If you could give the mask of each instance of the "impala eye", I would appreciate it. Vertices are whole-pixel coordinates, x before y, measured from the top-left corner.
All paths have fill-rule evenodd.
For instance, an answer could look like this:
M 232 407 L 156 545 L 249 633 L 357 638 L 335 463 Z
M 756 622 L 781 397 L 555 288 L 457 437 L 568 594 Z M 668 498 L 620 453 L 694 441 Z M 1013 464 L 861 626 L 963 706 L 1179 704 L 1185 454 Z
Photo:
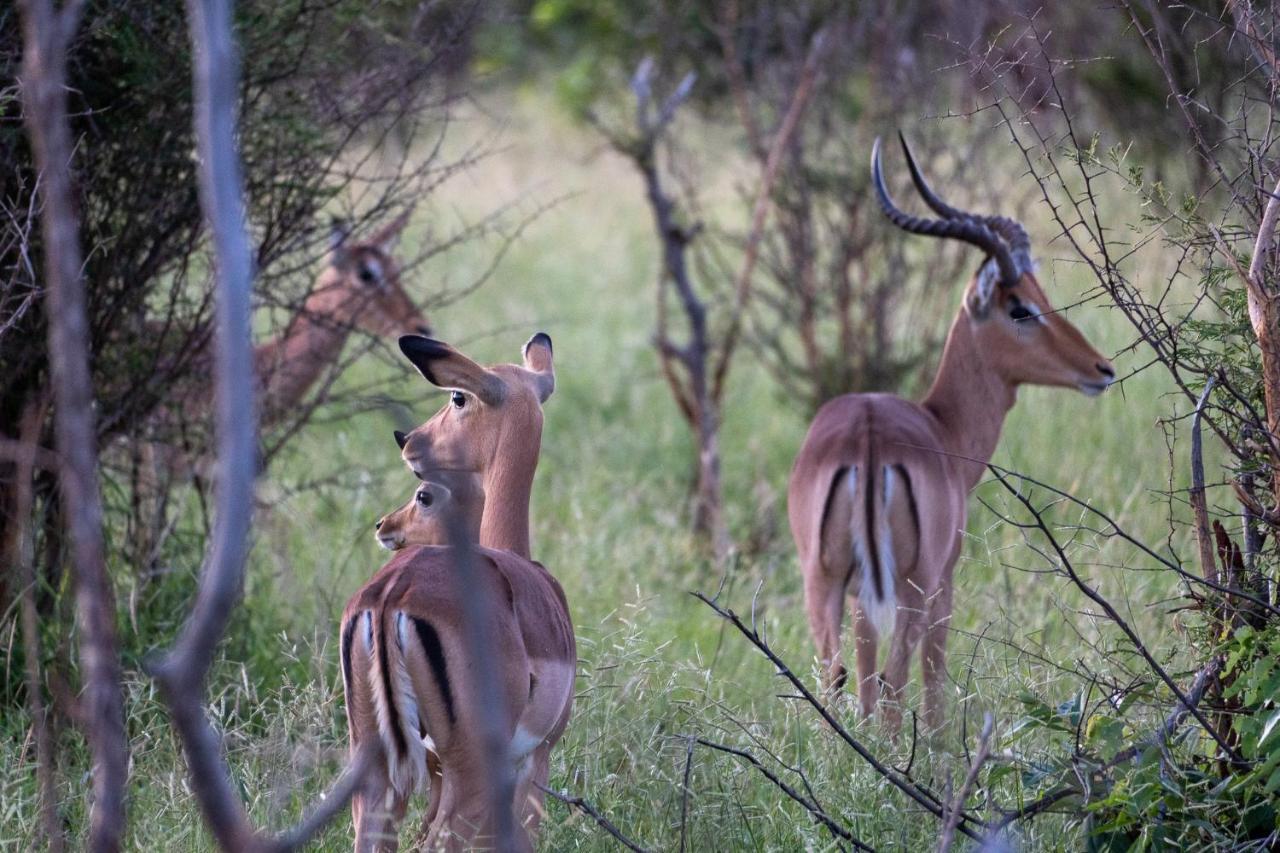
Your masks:
M 428 490 L 421 490 L 416 494 L 417 502 L 424 507 L 430 507 L 434 500 L 433 495 Z
M 1035 316 L 1027 307 L 1019 303 L 1014 305 L 1011 309 L 1009 313 L 1010 318 L 1019 321 L 1030 319 Z
M 457 409 L 462 409 L 466 403 L 466 398 L 463 392 L 455 390 L 451 392 L 451 404 Z

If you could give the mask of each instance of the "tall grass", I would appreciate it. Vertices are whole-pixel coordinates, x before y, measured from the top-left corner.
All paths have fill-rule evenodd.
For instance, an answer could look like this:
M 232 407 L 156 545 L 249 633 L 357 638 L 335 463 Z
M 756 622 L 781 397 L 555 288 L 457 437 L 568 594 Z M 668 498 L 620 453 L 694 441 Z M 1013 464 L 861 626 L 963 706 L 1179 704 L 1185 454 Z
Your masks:
M 529 205 L 569 192 L 517 242 L 488 286 L 433 317 L 439 335 L 482 361 L 515 360 L 530 333 L 544 329 L 554 338 L 558 388 L 546 407 L 543 453 L 533 496 L 534 554 L 562 581 L 572 608 L 582 656 L 574 718 L 554 758 L 552 784 L 585 796 L 642 844 L 672 850 L 679 840 L 687 734 L 727 741 L 802 767 L 823 805 L 878 848 L 924 849 L 938 827 L 847 752 L 810 711 L 790 698 L 768 664 L 686 592 L 715 589 L 722 583 L 684 528 L 691 445 L 648 347 L 657 251 L 638 179 L 590 135 L 550 112 L 546 98 L 531 90 L 497 96 L 455 128 L 456 141 L 490 135 L 500 114 L 504 147 L 420 208 L 406 241 L 443 230 L 523 194 Z M 406 370 L 400 388 L 409 409 L 392 406 L 305 430 L 264 484 L 246 598 L 211 694 L 243 795 L 259 822 L 283 826 L 338 767 L 346 744 L 334 635 L 342 603 L 384 560 L 371 535 L 374 520 L 409 496 L 414 481 L 399 461 L 390 430 L 427 418 L 444 398 Z M 1109 669 L 1107 633 L 1086 614 L 1081 596 L 1044 566 L 1022 536 L 974 499 L 958 583 L 950 662 L 951 724 L 929 742 L 890 744 L 846 702 L 838 708 L 848 725 L 891 759 L 940 789 L 964 771 L 963 733 L 972 738 L 985 710 L 1005 733 L 1021 713 L 1018 697 L 1029 693 L 1056 705 L 1075 690 L 1053 663 Z M 1185 547 L 1185 535 L 1166 529 L 1167 449 L 1158 421 L 1169 406 L 1162 376 L 1147 370 L 1095 401 L 1064 391 L 1024 389 L 994 461 L 1088 496 L 1148 542 Z M 806 428 L 803 409 L 743 349 L 723 413 L 725 487 L 732 530 L 764 545 L 732 566 L 722 595 L 741 612 L 753 605 L 773 647 L 809 678 L 816 674 L 785 512 L 785 477 Z M 728 756 L 700 750 L 694 756 L 687 830 L 690 849 L 830 849 L 832 840 L 758 775 Z M 133 754 L 130 843 L 137 849 L 211 849 L 184 779 L 184 765 L 150 685 L 131 660 L 127 685 Z M 1081 564 L 1163 656 L 1176 655 L 1177 637 L 1160 602 L 1172 592 L 1167 576 L 1133 569 L 1132 553 L 1082 533 L 1071 544 Z M 0 747 L 0 848 L 28 843 L 36 824 L 32 760 L 24 719 L 9 715 Z M 614 846 L 590 821 L 552 803 L 539 846 L 546 850 L 605 850 Z M 492 245 L 465 245 L 435 260 L 410 283 L 422 291 L 466 281 L 488 263 Z M 1068 313 L 1105 352 L 1128 343 L 1122 321 L 1093 302 Z M 1088 282 L 1047 247 L 1041 277 L 1059 306 L 1075 304 Z M 74 834 L 82 832 L 87 811 L 84 758 L 60 774 L 65 813 Z M 1029 850 L 1078 846 L 1078 828 L 1051 817 L 1033 824 L 1022 839 Z M 1002 791 L 1011 804 L 1034 769 L 1036 745 L 1018 742 L 1020 766 Z M 351 829 L 345 817 L 322 838 L 322 849 L 346 849 Z M 351 370 L 351 383 L 384 377 L 392 368 L 373 360 Z M 171 561 L 178 572 L 194 572 L 201 555 L 195 549 Z M 985 484 L 976 497 L 1004 506 L 1000 487 Z M 711 180 L 730 187 L 733 167 L 722 164 Z M 910 323 L 936 328 L 950 317 L 914 317 Z M 1140 357 L 1124 353 L 1118 363 L 1122 377 Z M 957 307 L 964 281 L 930 283 L 953 289 Z M 885 228 L 884 239 L 911 239 Z

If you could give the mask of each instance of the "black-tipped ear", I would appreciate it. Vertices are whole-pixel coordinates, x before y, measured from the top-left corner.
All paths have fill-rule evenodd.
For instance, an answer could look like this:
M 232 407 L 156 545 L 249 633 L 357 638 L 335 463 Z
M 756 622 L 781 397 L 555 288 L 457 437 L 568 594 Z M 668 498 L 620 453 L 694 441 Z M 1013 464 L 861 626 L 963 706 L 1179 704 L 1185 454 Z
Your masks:
M 403 354 L 408 358 L 427 380 L 435 384 L 440 384 L 431 370 L 430 364 L 434 361 L 448 357 L 453 352 L 446 344 L 430 338 L 413 335 L 406 335 L 399 338 L 398 344 Z
M 533 335 L 529 341 L 524 346 L 523 352 L 527 353 L 530 347 L 536 345 L 545 346 L 549 351 L 553 351 L 552 339 L 547 333 L 539 331 Z
M 396 429 L 393 433 L 395 440 L 399 448 L 403 450 L 407 442 L 408 438 L 407 434 Z

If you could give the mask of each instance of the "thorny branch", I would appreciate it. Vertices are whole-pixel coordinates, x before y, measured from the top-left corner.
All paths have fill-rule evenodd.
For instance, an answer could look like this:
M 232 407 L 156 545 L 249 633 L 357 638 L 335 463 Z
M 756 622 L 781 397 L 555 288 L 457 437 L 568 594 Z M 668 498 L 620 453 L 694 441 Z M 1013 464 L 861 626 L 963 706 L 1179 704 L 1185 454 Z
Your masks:
M 1116 609 L 1112 603 L 1079 575 L 1061 543 L 1046 521 L 1043 514 L 1023 491 L 1009 481 L 1009 476 L 1020 476 L 988 464 L 988 468 L 1000 483 L 1032 516 L 1033 526 L 1043 534 L 1056 555 L 1058 564 L 1075 586 L 1088 598 L 1102 608 L 1108 619 L 1122 631 L 1153 673 L 1164 683 L 1177 699 L 1180 705 L 1190 713 L 1230 760 L 1240 766 L 1247 763 L 1185 694 L 1154 656 L 1132 627 Z

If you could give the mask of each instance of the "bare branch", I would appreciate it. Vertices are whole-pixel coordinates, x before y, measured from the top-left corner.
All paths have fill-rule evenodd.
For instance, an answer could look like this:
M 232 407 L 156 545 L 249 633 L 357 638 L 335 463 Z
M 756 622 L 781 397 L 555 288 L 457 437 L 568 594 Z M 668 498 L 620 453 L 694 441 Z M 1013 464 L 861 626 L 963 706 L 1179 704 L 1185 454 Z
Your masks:
M 826 42 L 826 30 L 819 30 L 812 38 L 799 80 L 784 118 L 772 142 L 761 176 L 753 209 L 751 225 L 746 239 L 742 264 L 735 287 L 735 299 L 728 326 L 719 349 L 711 392 L 714 399 L 720 400 L 740 331 L 744 312 L 751 295 L 751 284 L 766 220 L 772 199 L 773 187 L 777 179 L 783 156 L 796 132 L 812 93 Z
M 993 731 L 994 719 L 991 713 L 986 713 L 977 751 L 973 754 L 967 774 L 960 788 L 956 793 L 947 815 L 937 848 L 937 853 L 947 853 L 953 844 L 956 825 L 965 801 L 976 782 L 978 773 L 990 754 L 991 739 Z
M 945 819 L 945 810 L 938 798 L 918 783 L 877 759 L 868 748 L 854 737 L 758 634 L 754 629 L 748 626 L 730 609 L 724 608 L 700 592 L 693 592 L 694 597 L 699 599 L 732 625 L 773 664 L 779 674 L 792 684 L 806 702 L 813 707 L 834 732 L 882 777 L 938 819 Z M 962 812 L 957 830 L 973 840 L 981 840 L 982 835 L 968 825 L 972 824 L 985 828 L 984 822 Z
M 74 0 L 55 13 L 51 0 L 28 0 L 23 5 L 24 42 L 22 95 L 32 148 L 40 172 L 44 206 L 41 213 L 47 290 L 48 346 L 54 394 L 56 445 L 63 462 L 59 476 L 72 547 L 77 617 L 81 633 L 80 651 L 85 679 L 86 734 L 93 758 L 93 801 L 88 846 L 93 851 L 119 850 L 124 830 L 128 759 L 115 620 L 115 594 L 106 570 L 101 499 L 97 471 L 97 439 L 88 351 L 90 337 L 86 314 L 78 220 L 71 173 L 72 145 L 67 109 L 66 54 L 82 5 Z
M 26 681 L 27 703 L 36 749 L 36 774 L 42 830 L 50 853 L 60 853 L 66 847 L 58 812 L 54 745 L 44 700 L 39 623 L 35 598 L 37 579 L 33 561 L 28 552 L 29 519 L 32 508 L 33 472 L 39 447 L 36 442 L 45 413 L 45 405 L 29 405 L 23 419 L 21 438 L 15 443 L 12 502 L 9 508 L 13 521 L 0 555 L 16 574 L 20 585 L 19 602 Z
M 583 798 L 559 791 L 535 782 L 535 784 L 540 790 L 566 805 L 578 808 L 592 818 L 597 824 L 622 845 L 635 853 L 648 853 L 647 849 L 642 847 L 623 834 L 615 825 L 606 818 L 589 802 Z
M 1192 484 L 1189 494 L 1189 499 L 1194 515 L 1195 533 L 1200 555 L 1201 570 L 1206 579 L 1214 583 L 1218 582 L 1217 568 L 1209 532 L 1208 514 L 1206 505 L 1202 451 L 1201 419 L 1204 408 L 1217 379 L 1211 376 L 1205 385 L 1196 407 L 1191 428 L 1191 447 L 1190 454 L 1191 462 Z
M 698 737 L 696 742 L 707 747 L 739 757 L 748 762 L 785 795 L 805 808 L 814 820 L 819 823 L 838 839 L 849 842 L 856 850 L 873 851 L 872 847 L 859 840 L 845 827 L 833 819 L 812 799 L 801 794 L 787 784 L 749 752 Z

